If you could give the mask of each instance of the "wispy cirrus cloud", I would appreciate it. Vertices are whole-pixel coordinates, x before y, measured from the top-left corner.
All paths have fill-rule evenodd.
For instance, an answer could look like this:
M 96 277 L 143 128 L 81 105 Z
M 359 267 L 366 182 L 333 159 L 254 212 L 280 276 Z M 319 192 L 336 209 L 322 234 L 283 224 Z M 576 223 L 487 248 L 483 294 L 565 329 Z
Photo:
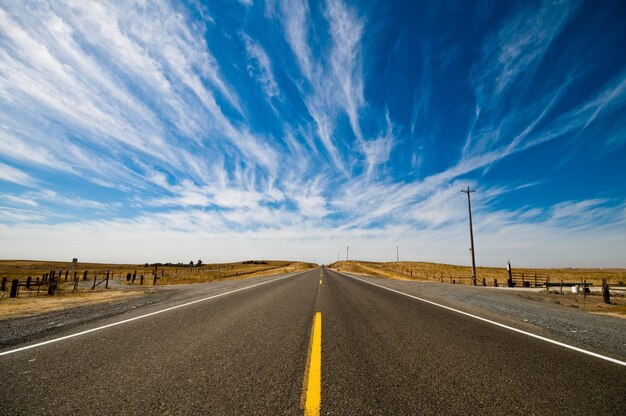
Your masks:
M 580 7 L 581 1 L 572 1 L 556 2 L 544 1 L 535 6 L 524 7 L 507 20 L 498 31 L 489 37 L 482 46 L 482 57 L 480 62 L 474 70 L 474 80 L 478 104 L 481 109 L 487 109 L 496 105 L 502 94 L 518 82 L 527 83 L 531 81 L 538 63 L 541 61 L 557 36 L 564 28 L 572 15 Z
M 340 0 L 329 0 L 327 4 L 326 15 L 329 22 L 332 41 L 332 46 L 329 64 L 342 94 L 342 102 L 349 119 L 352 130 L 358 140 L 363 140 L 359 120 L 359 110 L 364 104 L 361 45 L 364 27 L 364 22 Z
M 170 9 L 167 3 L 157 3 L 145 10 L 140 4 L 124 9 L 96 3 L 35 9 L 28 20 L 15 21 L 4 9 L 1 15 L 4 37 L 2 81 L 4 96 L 19 110 L 3 127 L 12 137 L 12 148 L 24 147 L 25 151 L 12 154 L 19 159 L 23 153 L 33 153 L 30 145 L 43 131 L 23 130 L 33 124 L 30 114 L 48 114 L 46 122 L 56 125 L 61 140 L 78 139 L 102 151 L 133 155 L 138 152 L 173 170 L 185 170 L 192 158 L 197 166 L 207 163 L 203 159 L 219 148 L 213 140 L 207 140 L 207 136 L 218 135 L 234 146 L 222 150 L 269 170 L 276 169 L 274 149 L 243 126 L 237 125 L 225 116 L 221 106 L 230 106 L 241 114 L 242 108 L 236 95 L 223 79 L 206 42 L 197 43 L 198 35 L 185 25 L 185 16 Z M 49 158 L 59 153 L 41 136 L 37 146 L 43 148 L 51 168 L 72 166 L 70 157 Z M 97 173 L 81 165 L 85 178 Z M 186 154 L 189 147 L 210 151 Z M 200 181 L 204 173 L 200 167 L 195 177 Z M 216 93 L 224 98 L 219 104 Z M 78 173 L 75 165 L 71 170 Z
M 467 205 L 459 190 L 469 185 L 480 190 L 473 201 L 480 258 L 492 264 L 522 252 L 530 264 L 544 252 L 536 248 L 538 238 L 551 248 L 562 265 L 568 253 L 592 240 L 597 263 L 621 264 L 611 248 L 624 242 L 624 199 L 617 180 L 601 176 L 582 194 L 548 192 L 551 186 L 567 183 L 566 172 L 574 164 L 601 171 L 590 160 L 609 160 L 616 176 L 624 170 L 614 162 L 624 152 L 626 124 L 620 116 L 626 106 L 626 74 L 621 51 L 605 63 L 607 73 L 593 69 L 575 47 L 561 48 L 573 26 L 583 39 L 587 28 L 604 20 L 601 12 L 588 21 L 581 21 L 580 2 L 548 2 L 499 5 L 494 19 L 475 18 L 470 5 L 436 8 L 421 14 L 399 1 L 390 6 L 335 0 L 321 2 L 268 0 L 264 16 L 252 1 L 233 3 L 158 1 L 149 4 L 135 0 L 122 5 L 108 2 L 3 4 L 0 9 L 0 243 L 7 254 L 28 236 L 38 236 L 31 246 L 38 257 L 49 258 L 68 250 L 81 251 L 90 244 L 66 240 L 53 251 L 44 243 L 74 232 L 100 236 L 114 258 L 123 259 L 141 240 L 151 248 L 139 254 L 157 260 L 198 247 L 193 257 L 202 257 L 202 249 L 220 254 L 238 246 L 240 256 L 300 258 L 311 251 L 335 259 L 335 247 L 350 245 L 356 256 L 387 260 L 381 247 L 403 245 L 403 251 L 424 259 L 462 262 L 467 256 Z M 599 31 L 598 46 L 621 31 L 613 22 L 611 31 Z M 446 26 L 445 35 L 428 33 L 429 28 Z M 155 241 L 174 241 L 172 250 L 161 248 Z M 543 168 L 517 169 L 539 163 Z M 507 236 L 521 236 L 513 244 Z
M 246 34 L 241 34 L 246 47 L 246 50 L 250 58 L 254 63 L 248 64 L 248 72 L 250 76 L 255 77 L 262 86 L 265 93 L 270 98 L 279 96 L 280 92 L 274 76 L 271 62 L 269 56 L 263 48 Z
M 11 182 L 31 187 L 35 185 L 36 181 L 29 175 L 21 170 L 0 162 L 0 180 Z
M 329 26 L 329 43 L 324 47 L 329 53 L 314 60 L 309 44 L 310 30 L 310 9 L 305 1 L 288 2 L 280 1 L 277 7 L 287 40 L 298 63 L 298 68 L 308 82 L 308 87 L 300 87 L 310 116 L 316 124 L 317 135 L 334 162 L 340 169 L 345 170 L 345 164 L 353 161 L 343 160 L 339 155 L 338 144 L 334 138 L 337 127 L 337 118 L 341 113 L 346 114 L 356 141 L 356 146 L 367 159 L 372 155 L 371 150 L 375 143 L 367 144 L 362 132 L 358 115 L 365 103 L 362 63 L 362 39 L 364 31 L 364 19 L 340 0 L 330 0 L 324 3 L 322 11 Z M 371 166 L 371 160 L 366 165 Z

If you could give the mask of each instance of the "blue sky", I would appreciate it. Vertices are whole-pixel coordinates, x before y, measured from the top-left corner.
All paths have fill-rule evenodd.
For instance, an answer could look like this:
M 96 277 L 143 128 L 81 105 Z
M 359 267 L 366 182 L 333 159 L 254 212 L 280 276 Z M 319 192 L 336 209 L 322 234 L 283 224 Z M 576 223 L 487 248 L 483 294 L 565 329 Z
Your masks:
M 207 262 L 268 258 L 330 262 L 350 251 L 351 258 L 392 261 L 398 245 L 401 259 L 470 264 L 466 197 L 459 190 L 471 185 L 477 261 L 478 265 L 504 265 L 508 259 L 519 266 L 626 267 L 626 3 L 619 1 L 319 1 L 128 1 L 120 2 L 0 1 L 0 257 L 123 262 L 203 260 Z

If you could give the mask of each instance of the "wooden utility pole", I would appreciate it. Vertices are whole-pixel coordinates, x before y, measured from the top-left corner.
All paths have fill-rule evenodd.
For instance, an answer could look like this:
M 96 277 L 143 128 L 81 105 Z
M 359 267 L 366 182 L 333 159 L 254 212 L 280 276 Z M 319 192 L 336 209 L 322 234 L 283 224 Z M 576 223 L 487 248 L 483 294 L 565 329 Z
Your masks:
M 470 247 L 472 262 L 472 285 L 476 287 L 476 274 L 475 255 L 473 233 L 472 216 L 471 205 L 471 201 L 470 194 L 476 191 L 471 189 L 468 185 L 467 190 L 460 190 L 467 194 L 468 203 L 469 223 L 470 235 L 470 239 L 471 247 Z
M 350 260 L 349 259 L 349 246 L 347 246 L 346 257 L 346 261 Z
M 397 262 L 399 262 L 399 250 L 398 246 L 396 246 Z

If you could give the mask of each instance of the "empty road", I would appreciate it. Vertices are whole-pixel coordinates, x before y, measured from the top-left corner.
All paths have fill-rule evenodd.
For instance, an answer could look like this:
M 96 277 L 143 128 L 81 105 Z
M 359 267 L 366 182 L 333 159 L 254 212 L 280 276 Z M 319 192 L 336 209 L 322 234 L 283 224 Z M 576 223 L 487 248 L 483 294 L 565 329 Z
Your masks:
M 316 269 L 302 273 L 218 284 L 202 284 L 187 298 L 153 304 L 60 331 L 0 350 L 0 415 L 81 414 L 249 415 L 318 415 L 467 415 L 622 415 L 626 413 L 626 367 L 618 360 L 612 361 L 574 350 L 429 303 L 358 279 L 325 269 Z M 376 284 L 384 286 L 385 280 L 375 280 Z

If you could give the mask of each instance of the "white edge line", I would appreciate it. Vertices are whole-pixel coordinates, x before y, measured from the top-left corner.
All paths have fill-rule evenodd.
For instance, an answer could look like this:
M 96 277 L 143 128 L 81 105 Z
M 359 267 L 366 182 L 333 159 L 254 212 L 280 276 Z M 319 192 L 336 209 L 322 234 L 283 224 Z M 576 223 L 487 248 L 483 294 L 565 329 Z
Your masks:
M 537 339 L 591 356 L 617 364 L 622 366 L 626 366 L 626 362 L 606 356 L 583 349 L 557 341 L 544 337 L 522 330 L 494 321 L 475 315 L 440 304 L 412 295 L 374 283 L 347 274 L 339 273 L 364 283 L 379 287 L 417 300 L 423 302 L 448 310 L 506 329 L 512 331 Z
M 224 296 L 241 291 L 291 277 L 297 274 L 308 272 L 307 271 L 292 273 L 278 278 L 248 286 L 200 299 L 153 312 L 124 320 L 105 325 L 65 336 L 10 350 L 2 352 L 0 352 L 0 356 L 6 355 L 30 349 L 49 344 L 84 335 L 93 332 L 134 321 L 187 306 Z

